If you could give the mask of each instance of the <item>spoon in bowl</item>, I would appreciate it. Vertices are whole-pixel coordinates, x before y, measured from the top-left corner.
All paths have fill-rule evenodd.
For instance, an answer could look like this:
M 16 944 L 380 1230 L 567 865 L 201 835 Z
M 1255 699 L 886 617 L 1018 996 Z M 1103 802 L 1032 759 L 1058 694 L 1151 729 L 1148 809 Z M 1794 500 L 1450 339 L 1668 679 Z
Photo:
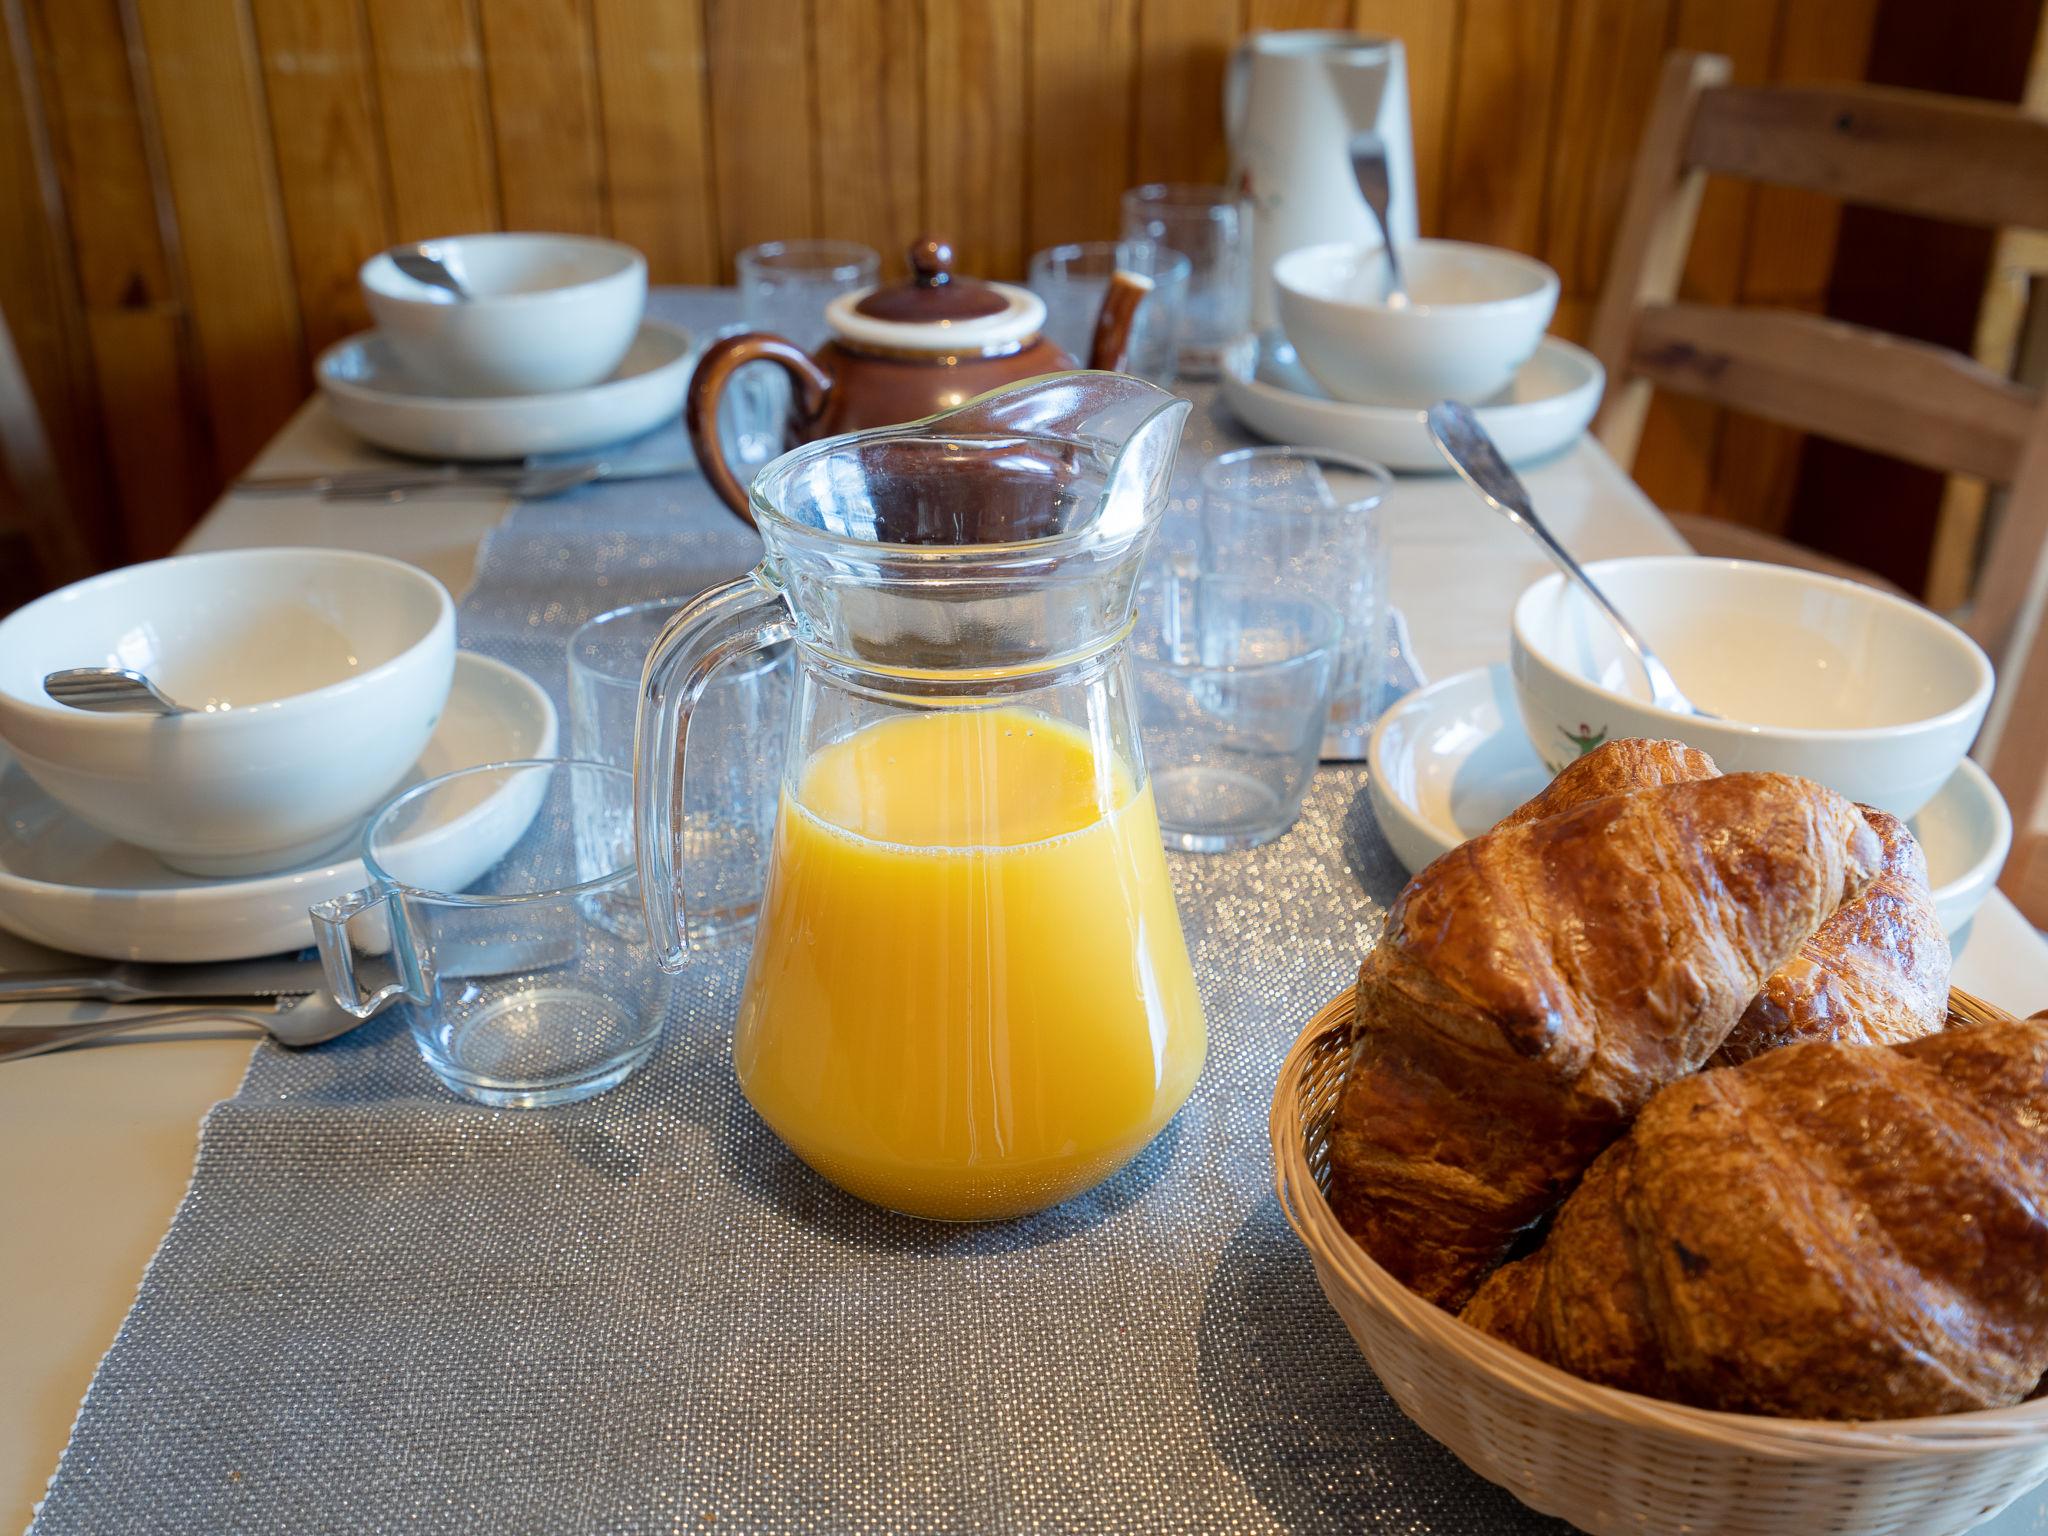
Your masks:
M 1403 309 L 1409 304 L 1389 217 L 1390 195 L 1390 177 L 1387 152 L 1382 134 L 1375 129 L 1355 133 L 1350 142 L 1350 161 L 1360 193 L 1374 215 L 1382 234 L 1389 272 L 1389 279 L 1384 301 L 1389 309 Z
M 132 669 L 87 666 L 48 673 L 43 680 L 44 692 L 56 702 L 82 711 L 112 713 L 142 713 L 170 716 L 194 712 L 170 698 L 145 673 Z
M 392 262 L 401 272 L 417 281 L 444 289 L 465 303 L 474 296 L 447 265 L 431 243 L 420 242 L 392 247 L 387 253 Z
M 1644 672 L 1651 691 L 1651 702 L 1659 708 L 1709 719 L 1717 718 L 1691 702 L 1643 638 L 1538 517 L 1525 488 L 1469 408 L 1455 401 L 1440 401 L 1425 413 L 1431 438 L 1450 465 L 1484 500 L 1532 537 L 1610 620 Z

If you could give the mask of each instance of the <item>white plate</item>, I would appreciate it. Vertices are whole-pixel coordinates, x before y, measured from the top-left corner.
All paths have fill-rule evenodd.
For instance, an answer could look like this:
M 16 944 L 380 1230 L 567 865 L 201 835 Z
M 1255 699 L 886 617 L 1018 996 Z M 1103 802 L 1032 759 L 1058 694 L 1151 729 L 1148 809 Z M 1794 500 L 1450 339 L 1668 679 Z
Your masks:
M 1301 366 L 1292 348 L 1278 332 L 1242 337 L 1227 350 L 1219 374 L 1220 394 L 1233 413 L 1252 431 L 1276 442 L 1352 452 L 1401 472 L 1449 472 L 1429 437 L 1423 410 L 1350 404 L 1333 401 Z M 1589 352 L 1560 338 L 1547 335 L 1506 391 L 1475 408 L 1475 414 L 1511 464 L 1531 461 L 1569 447 L 1586 429 L 1602 396 L 1605 370 Z
M 108 838 L 70 816 L 0 752 L 0 927 L 43 945 L 107 959 L 184 962 L 244 959 L 296 950 L 312 943 L 308 905 L 359 887 L 366 879 L 354 833 L 328 860 L 287 872 L 257 877 L 211 880 L 172 871 L 144 851 Z M 453 685 L 432 737 L 400 790 L 444 773 L 489 762 L 553 755 L 557 740 L 557 714 L 545 691 L 524 673 L 490 658 L 458 651 Z M 494 815 L 492 803 L 508 792 L 504 789 L 460 813 L 464 848 L 473 853 L 478 838 L 496 844 L 491 863 L 525 831 L 525 824 Z
M 643 434 L 680 417 L 693 356 L 691 335 L 680 328 L 644 321 L 625 359 L 609 380 L 583 389 L 539 395 L 465 398 L 438 395 L 408 374 L 385 338 L 373 330 L 344 339 L 324 351 L 316 367 L 317 382 L 331 410 L 342 423 L 372 444 L 398 452 L 438 459 L 491 460 L 587 450 Z
M 1408 695 L 1380 716 L 1369 744 L 1369 794 L 1380 829 L 1410 873 L 1488 828 L 1547 785 L 1550 776 L 1535 754 L 1520 723 L 1510 670 L 1503 664 L 1457 674 Z M 2011 845 L 2012 826 L 2008 808 L 1984 771 L 1967 757 L 1935 797 L 1908 823 L 1926 853 L 1937 914 L 1951 938 L 1971 919 L 1996 881 Z

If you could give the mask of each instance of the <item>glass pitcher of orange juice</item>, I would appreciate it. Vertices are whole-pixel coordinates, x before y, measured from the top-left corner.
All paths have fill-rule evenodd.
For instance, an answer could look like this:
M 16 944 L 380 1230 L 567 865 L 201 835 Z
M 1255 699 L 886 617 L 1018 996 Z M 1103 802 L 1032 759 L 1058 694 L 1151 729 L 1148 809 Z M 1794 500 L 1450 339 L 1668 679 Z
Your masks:
M 1051 375 L 907 426 L 856 433 L 797 448 L 761 472 L 749 493 L 765 556 L 750 577 L 703 593 L 670 622 L 646 662 L 639 722 L 634 816 L 647 921 L 665 969 L 686 963 L 678 830 L 692 709 L 719 665 L 752 648 L 792 641 L 800 662 L 773 846 L 733 1048 L 738 1079 L 750 1102 L 787 1145 L 826 1178 L 874 1204 L 925 1217 L 980 1221 L 1036 1211 L 1097 1184 L 1144 1148 L 1189 1095 L 1204 1059 L 1206 1033 L 1167 870 L 1140 742 L 1126 645 L 1140 563 L 1160 517 L 1188 403 L 1132 377 L 1086 372 Z

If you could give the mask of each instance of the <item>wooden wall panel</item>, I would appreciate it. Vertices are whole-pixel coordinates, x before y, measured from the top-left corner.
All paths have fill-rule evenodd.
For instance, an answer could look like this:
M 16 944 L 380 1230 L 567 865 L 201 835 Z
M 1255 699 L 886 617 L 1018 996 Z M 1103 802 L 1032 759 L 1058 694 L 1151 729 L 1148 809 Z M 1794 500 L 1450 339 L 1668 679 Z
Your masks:
M 308 350 L 316 354 L 331 342 L 368 327 L 369 317 L 355 277 L 363 255 L 391 244 L 390 198 L 384 175 L 384 156 L 372 82 L 373 67 L 364 15 L 358 0 L 252 0 L 256 34 L 277 157 L 278 178 Z
M 105 515 L 119 527 L 118 549 L 133 559 L 164 555 L 207 504 L 215 485 L 204 406 L 196 391 L 181 282 L 163 237 L 168 211 L 159 183 L 160 152 L 152 147 L 153 123 L 139 101 L 120 0 L 44 0 L 29 17 L 42 61 L 43 100 L 49 119 L 102 423 L 119 423 L 104 439 L 112 502 Z
M 214 470 L 223 482 L 238 473 L 280 426 L 306 392 L 306 357 L 263 93 L 248 12 L 234 0 L 135 0 L 152 95 L 161 130 L 169 190 L 178 228 L 186 296 L 211 430 Z
M 1565 0 L 1466 0 L 1458 58 L 1458 87 L 1450 129 L 1448 178 L 1441 207 L 1441 230 L 1448 237 L 1538 252 L 1542 247 L 1545 191 L 1550 171 L 1549 149 L 1557 119 L 1560 63 L 1567 11 Z
M 817 235 L 816 128 L 810 110 L 815 88 L 805 0 L 707 0 L 706 24 L 718 225 L 723 249 L 722 272 L 730 280 L 732 256 L 747 246 L 774 239 Z
M 1028 244 L 1032 250 L 1085 237 L 1118 233 L 1121 193 L 1135 182 L 1131 161 L 1131 102 L 1137 44 L 1138 0 L 1034 0 L 1030 21 L 1030 132 L 1028 136 Z
M 921 0 L 830 0 L 815 8 L 818 110 L 819 226 L 828 235 L 863 242 L 880 252 L 886 273 L 902 272 L 905 250 L 925 222 L 924 26 Z
M 1564 280 L 1556 330 L 1576 335 L 1598 286 L 1659 57 L 1671 45 L 1728 51 L 1742 80 L 1858 76 L 1879 0 L 0 0 L 30 65 L 0 105 L 0 210 L 33 229 L 0 253 L 0 288 L 86 510 L 111 507 L 120 555 L 159 553 L 305 394 L 311 351 L 365 321 L 353 275 L 363 256 L 389 240 L 512 226 L 609 232 L 645 250 L 655 282 L 729 281 L 736 251 L 764 239 L 826 235 L 866 241 L 900 272 L 902 247 L 924 229 L 950 235 L 972 269 L 1014 279 L 1037 247 L 1117 234 L 1119 193 L 1142 180 L 1221 180 L 1228 166 L 1220 97 L 1229 50 L 1248 28 L 1346 26 L 1401 37 L 1407 54 L 1422 230 L 1512 245 L 1550 259 Z M 1705 298 L 1821 305 L 1836 232 L 1833 209 L 1800 194 L 1718 186 L 1710 192 L 1686 287 Z M 1694 405 L 1659 403 L 1638 464 L 1642 480 L 1664 504 L 1772 523 L 1782 516 L 1795 440 Z
M 950 231 L 963 271 L 1019 273 L 1029 253 L 1025 246 L 1027 29 L 1025 0 L 979 0 L 973 5 L 936 3 L 927 10 L 925 50 L 926 107 L 924 130 L 927 222 L 936 230 Z
M 609 229 L 604 197 L 603 150 L 598 119 L 591 24 L 587 0 L 479 0 L 504 227 L 603 234 Z
M 709 121 L 701 9 L 696 0 L 671 0 L 655 7 L 632 0 L 592 0 L 596 65 L 602 109 L 603 153 L 612 236 L 640 248 L 648 260 L 650 281 L 660 283 L 716 282 L 719 266 L 709 145 Z
M 1229 49 L 1246 27 L 1242 0 L 1142 0 L 1139 23 L 1139 53 L 1135 99 L 1134 182 L 1220 182 L 1227 173 L 1227 152 L 1221 118 L 1222 81 Z
M 503 227 L 482 46 L 473 0 L 364 0 L 365 14 L 375 53 L 376 85 L 391 198 L 393 239 L 414 240 Z

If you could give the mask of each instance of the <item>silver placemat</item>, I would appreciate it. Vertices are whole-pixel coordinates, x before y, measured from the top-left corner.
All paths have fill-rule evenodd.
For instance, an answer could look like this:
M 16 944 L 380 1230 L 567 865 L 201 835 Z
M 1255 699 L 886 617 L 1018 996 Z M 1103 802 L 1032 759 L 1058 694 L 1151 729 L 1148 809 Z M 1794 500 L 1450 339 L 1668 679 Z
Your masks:
M 1371 1531 L 1485 1533 L 1561 1530 L 1466 1471 L 1394 1409 L 1327 1304 L 1273 1197 L 1266 1121 L 1279 1059 L 1309 1015 L 1345 984 L 1403 873 L 1373 824 L 1359 768 L 1323 770 L 1298 827 L 1262 850 L 1171 862 L 1211 1031 L 1209 1064 L 1190 1103 L 1137 1163 L 1094 1193 L 1019 1223 L 958 1229 L 897 1218 L 840 1195 L 787 1154 L 739 1096 L 728 1053 L 743 955 L 700 964 L 652 1062 L 618 1091 L 585 1104 L 541 1113 L 492 1112 L 451 1098 L 426 1073 L 402 1024 L 385 1019 L 310 1053 L 260 1048 L 241 1091 L 208 1115 L 192 1187 L 91 1390 L 35 1527 L 37 1533 L 148 1531 Z M 738 573 L 755 543 L 691 480 L 601 487 L 517 510 L 491 538 L 463 614 L 463 643 L 521 665 L 562 694 L 564 636 L 593 611 Z M 660 294 L 656 312 L 705 329 L 730 315 L 729 297 Z M 1199 414 L 1190 450 L 1221 427 Z

